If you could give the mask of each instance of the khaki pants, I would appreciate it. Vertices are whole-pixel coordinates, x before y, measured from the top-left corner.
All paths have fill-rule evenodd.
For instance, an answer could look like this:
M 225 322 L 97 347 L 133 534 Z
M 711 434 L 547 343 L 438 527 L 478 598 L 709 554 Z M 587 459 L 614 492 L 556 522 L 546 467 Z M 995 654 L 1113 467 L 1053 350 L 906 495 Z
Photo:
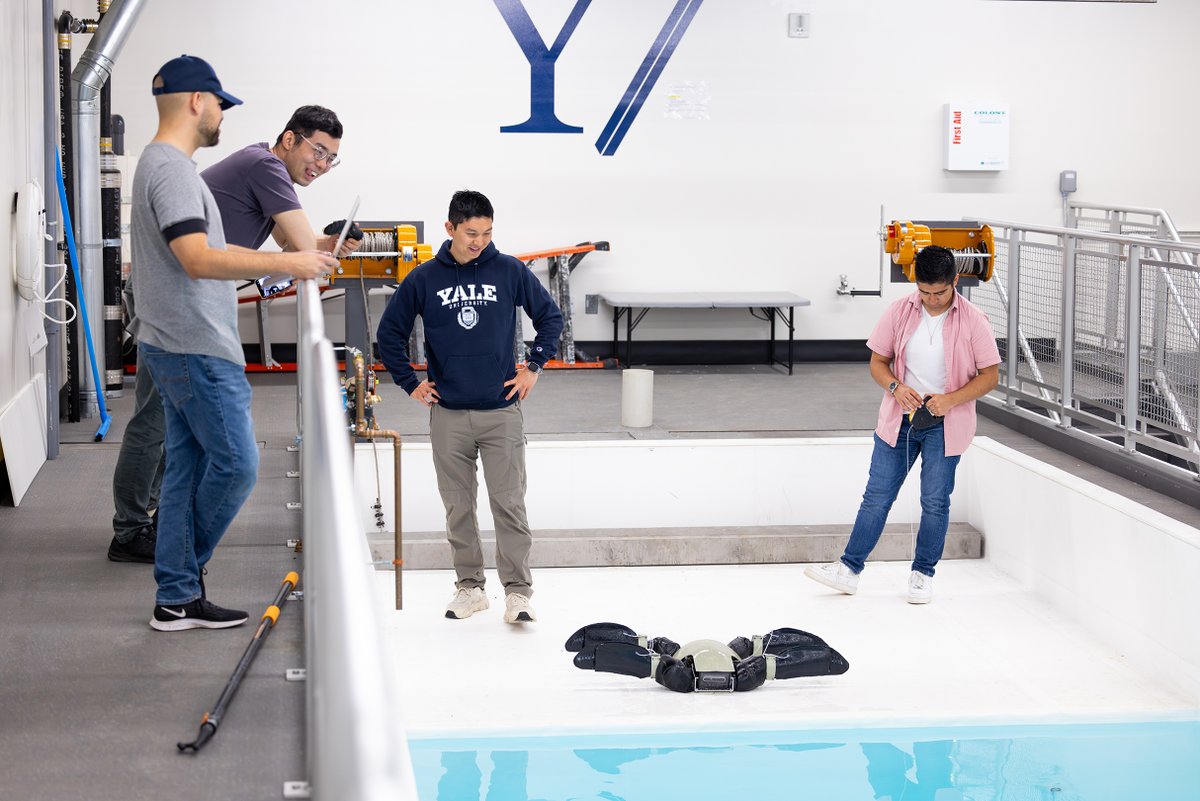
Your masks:
M 449 410 L 436 405 L 430 411 L 431 444 L 438 486 L 446 511 L 446 525 L 458 587 L 482 587 L 484 583 L 484 562 L 477 517 L 477 459 L 482 459 L 483 471 L 496 530 L 497 570 L 506 592 L 532 596 L 531 577 L 528 560 L 532 539 L 524 503 L 526 487 L 525 440 L 520 403 L 495 410 Z

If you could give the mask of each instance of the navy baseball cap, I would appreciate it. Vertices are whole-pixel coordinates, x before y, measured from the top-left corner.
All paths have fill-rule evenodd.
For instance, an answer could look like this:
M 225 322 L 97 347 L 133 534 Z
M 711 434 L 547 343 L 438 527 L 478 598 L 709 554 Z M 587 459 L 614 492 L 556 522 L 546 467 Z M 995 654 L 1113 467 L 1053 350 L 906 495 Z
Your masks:
M 152 84 L 152 95 L 158 95 L 200 91 L 214 93 L 221 101 L 221 109 L 225 110 L 235 105 L 240 105 L 243 101 L 224 91 L 211 65 L 201 58 L 185 54 L 164 64 L 154 78 Z

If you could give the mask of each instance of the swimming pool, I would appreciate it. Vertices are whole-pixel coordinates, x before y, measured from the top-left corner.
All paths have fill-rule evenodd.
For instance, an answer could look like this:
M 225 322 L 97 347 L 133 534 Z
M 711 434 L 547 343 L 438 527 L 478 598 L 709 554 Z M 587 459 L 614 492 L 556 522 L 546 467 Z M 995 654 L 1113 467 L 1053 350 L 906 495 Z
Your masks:
M 745 797 L 757 801 L 861 801 L 868 798 L 913 801 L 1132 801 L 1200 799 L 1200 721 L 1111 724 L 758 732 L 416 740 L 409 742 L 421 801 L 666 801 L 712 801 Z

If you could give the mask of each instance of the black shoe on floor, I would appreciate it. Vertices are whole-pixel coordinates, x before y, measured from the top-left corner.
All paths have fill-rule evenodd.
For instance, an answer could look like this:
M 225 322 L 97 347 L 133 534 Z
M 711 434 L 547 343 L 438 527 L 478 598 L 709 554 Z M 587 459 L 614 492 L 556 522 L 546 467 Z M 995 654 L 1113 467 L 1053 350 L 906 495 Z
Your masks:
M 156 529 L 152 526 L 142 526 L 127 542 L 122 543 L 114 536 L 108 549 L 107 557 L 110 561 L 132 563 L 147 563 L 152 565 L 155 561 Z
M 184 605 L 157 605 L 149 622 L 152 628 L 161 631 L 179 631 L 196 628 L 218 629 L 239 626 L 249 619 L 245 611 L 222 608 L 202 598 Z

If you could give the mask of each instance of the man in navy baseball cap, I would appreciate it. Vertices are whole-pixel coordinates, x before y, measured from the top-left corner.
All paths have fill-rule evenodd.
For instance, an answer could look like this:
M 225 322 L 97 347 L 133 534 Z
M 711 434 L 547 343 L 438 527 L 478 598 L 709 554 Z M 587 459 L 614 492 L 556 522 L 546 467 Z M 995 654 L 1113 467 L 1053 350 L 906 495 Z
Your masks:
M 152 95 L 160 95 L 191 92 L 209 92 L 219 98 L 221 110 L 226 110 L 235 105 L 240 105 L 243 101 L 224 91 L 212 67 L 203 59 L 185 54 L 164 64 L 154 78 L 152 84 Z

